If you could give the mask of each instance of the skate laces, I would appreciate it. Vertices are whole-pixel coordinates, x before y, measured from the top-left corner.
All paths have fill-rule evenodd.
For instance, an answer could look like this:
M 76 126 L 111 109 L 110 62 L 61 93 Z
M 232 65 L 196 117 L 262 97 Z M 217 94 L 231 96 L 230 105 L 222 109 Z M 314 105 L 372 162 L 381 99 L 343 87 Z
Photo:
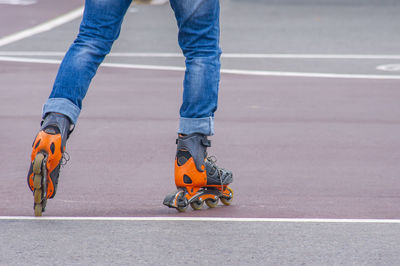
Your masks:
M 62 156 L 61 162 L 60 163 L 62 167 L 64 167 L 70 159 L 70 155 L 65 151 Z
M 207 159 L 211 164 L 216 165 L 214 164 L 218 161 L 217 160 L 216 156 L 212 156 L 214 155 L 207 157 Z
M 212 171 L 210 171 L 210 175 L 211 174 L 215 173 L 215 171 L 218 171 L 218 167 L 216 166 L 217 158 L 214 156 L 210 156 L 206 158 L 209 163 L 212 167 Z
M 214 174 L 216 170 L 217 172 L 218 178 L 220 182 L 221 186 L 221 190 L 224 183 L 222 179 L 222 173 L 224 169 L 219 169 L 216 164 L 217 160 L 216 156 L 212 156 L 214 155 L 207 157 L 207 161 L 212 165 L 212 169 L 214 170 L 213 172 Z

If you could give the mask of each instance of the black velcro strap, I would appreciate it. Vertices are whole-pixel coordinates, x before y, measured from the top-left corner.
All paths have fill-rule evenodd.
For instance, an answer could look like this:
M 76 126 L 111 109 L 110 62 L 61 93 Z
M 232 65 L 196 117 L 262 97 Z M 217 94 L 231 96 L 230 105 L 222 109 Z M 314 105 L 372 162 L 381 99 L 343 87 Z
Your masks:
M 211 147 L 211 140 L 209 140 L 206 138 L 202 138 L 202 140 L 201 141 L 203 146 L 207 147 Z

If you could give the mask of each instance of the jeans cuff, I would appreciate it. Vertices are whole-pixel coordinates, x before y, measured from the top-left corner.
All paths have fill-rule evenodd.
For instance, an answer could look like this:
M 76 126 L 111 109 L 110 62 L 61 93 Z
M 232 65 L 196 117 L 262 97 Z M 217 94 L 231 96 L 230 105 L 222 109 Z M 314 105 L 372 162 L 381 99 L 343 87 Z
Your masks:
M 46 114 L 52 112 L 60 113 L 66 116 L 70 119 L 73 124 L 76 124 L 78 118 L 80 113 L 81 109 L 69 100 L 65 98 L 49 98 L 46 102 L 43 107 L 42 116 L 42 118 L 45 118 Z
M 190 118 L 180 117 L 178 134 L 183 134 L 190 135 L 188 134 L 198 133 L 203 134 L 207 136 L 211 136 L 214 135 L 214 117 L 194 118 Z

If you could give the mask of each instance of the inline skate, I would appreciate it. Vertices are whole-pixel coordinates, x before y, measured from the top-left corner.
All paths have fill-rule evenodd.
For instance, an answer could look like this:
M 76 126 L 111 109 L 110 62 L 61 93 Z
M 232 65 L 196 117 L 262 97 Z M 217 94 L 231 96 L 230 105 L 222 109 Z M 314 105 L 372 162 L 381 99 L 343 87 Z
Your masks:
M 213 208 L 217 206 L 219 199 L 225 205 L 230 205 L 233 199 L 233 190 L 228 186 L 233 180 L 232 172 L 217 166 L 215 157 L 207 157 L 207 148 L 211 146 L 211 141 L 204 135 L 195 133 L 190 135 L 179 135 L 176 141 L 177 147 L 177 151 L 175 161 L 175 183 L 178 191 L 168 194 L 165 198 L 163 204 L 171 208 L 175 208 L 180 212 L 186 211 L 189 205 L 195 210 L 200 210 L 205 202 L 208 207 Z
M 32 145 L 31 162 L 27 177 L 28 185 L 33 193 L 34 199 L 34 212 L 35 216 L 42 216 L 42 214 L 45 210 L 47 199 L 53 198 L 56 193 L 58 183 L 60 167 L 66 159 L 65 155 L 66 141 L 73 129 L 73 126 L 68 118 L 62 114 L 54 113 L 49 113 L 41 123 L 41 129 L 37 135 Z

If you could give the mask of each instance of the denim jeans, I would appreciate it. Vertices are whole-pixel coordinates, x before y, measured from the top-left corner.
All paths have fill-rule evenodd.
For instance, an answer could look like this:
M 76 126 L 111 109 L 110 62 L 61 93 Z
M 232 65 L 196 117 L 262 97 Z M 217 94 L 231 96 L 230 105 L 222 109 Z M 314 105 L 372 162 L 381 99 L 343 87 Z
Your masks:
M 186 60 L 186 68 L 183 86 L 183 100 L 180 110 L 180 117 L 178 133 L 186 134 L 197 133 L 208 135 L 214 135 L 214 113 L 217 107 L 220 71 L 219 24 L 219 0 L 170 0 L 170 4 L 175 14 L 179 30 L 178 41 Z M 118 37 L 124 16 L 131 3 L 131 0 L 85 0 L 85 9 L 78 36 L 70 47 L 61 64 L 51 93 L 49 98 L 43 107 L 43 117 L 50 112 L 57 112 L 68 116 L 75 125 L 82 107 L 82 102 L 86 94 L 91 81 L 104 58 L 110 51 L 113 43 Z

